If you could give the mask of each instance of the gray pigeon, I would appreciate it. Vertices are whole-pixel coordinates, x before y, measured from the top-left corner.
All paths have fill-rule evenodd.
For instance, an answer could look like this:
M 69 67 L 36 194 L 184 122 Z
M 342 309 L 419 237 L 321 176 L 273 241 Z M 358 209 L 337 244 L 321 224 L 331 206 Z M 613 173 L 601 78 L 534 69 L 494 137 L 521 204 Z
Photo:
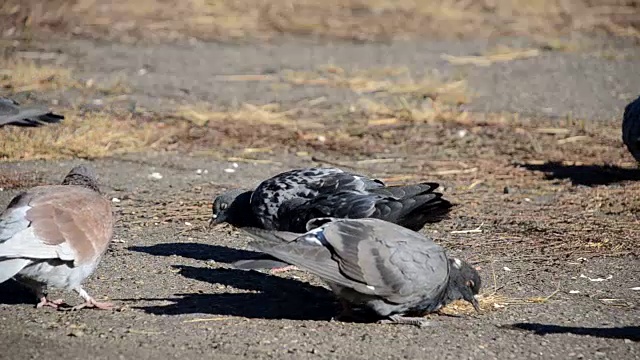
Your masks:
M 87 302 L 74 308 L 93 307 L 101 309 L 111 309 L 113 304 L 98 302 L 83 289 L 81 283 L 94 272 L 112 237 L 113 227 L 113 216 L 110 202 L 100 195 L 94 171 L 86 166 L 77 166 L 72 169 L 61 185 L 40 186 L 32 188 L 13 198 L 4 212 L 0 213 L 0 283 L 12 278 L 32 289 L 40 300 L 36 307 L 48 306 L 60 309 L 65 303 L 61 300 L 51 300 L 46 297 L 47 286 L 69 290 L 74 290 Z
M 469 301 L 478 312 L 479 306 L 475 296 L 480 290 L 481 280 L 477 271 L 464 261 L 447 257 L 444 249 L 425 236 L 400 226 L 378 219 L 346 219 L 322 218 L 311 220 L 308 225 L 309 231 L 303 234 L 248 228 L 242 229 L 256 239 L 251 245 L 260 251 L 314 274 L 324 280 L 345 306 L 345 311 L 349 312 L 352 306 L 361 308 L 385 322 L 421 325 L 428 325 L 425 319 L 406 315 L 420 316 L 437 310 L 444 305 L 458 299 Z
M 626 106 L 623 117 L 622 134 L 623 141 L 626 146 L 635 159 L 640 163 L 640 96 Z
M 33 107 L 25 108 L 21 108 L 18 102 L 8 98 L 0 97 L 0 127 L 7 125 L 11 125 L 25 127 L 35 127 L 50 123 L 60 123 L 64 118 L 64 116 L 53 113 L 46 109 Z
M 382 181 L 351 173 L 335 168 L 308 168 L 293 170 L 279 174 L 262 182 L 254 191 L 237 189 L 223 193 L 213 200 L 211 225 L 226 222 L 237 227 L 255 227 L 271 230 L 305 232 L 307 222 L 312 219 L 322 217 L 351 218 L 377 218 L 392 222 L 413 230 L 420 230 L 426 223 L 439 221 L 446 218 L 453 204 L 443 198 L 441 193 L 435 192 L 439 185 L 435 183 L 424 183 L 402 186 L 386 186 Z

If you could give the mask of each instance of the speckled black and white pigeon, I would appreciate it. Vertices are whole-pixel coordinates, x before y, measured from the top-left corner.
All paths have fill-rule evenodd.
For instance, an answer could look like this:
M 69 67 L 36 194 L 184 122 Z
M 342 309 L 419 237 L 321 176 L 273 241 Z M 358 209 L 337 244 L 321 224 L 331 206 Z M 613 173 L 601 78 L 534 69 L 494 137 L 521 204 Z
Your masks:
M 377 218 L 392 222 L 413 230 L 419 230 L 427 223 L 440 221 L 447 216 L 452 206 L 450 202 L 442 198 L 442 194 L 435 191 L 439 185 L 431 182 L 400 186 L 386 186 L 382 181 L 351 173 L 335 168 L 306 168 L 284 172 L 262 182 L 254 191 L 237 189 L 221 194 L 213 200 L 212 224 L 227 222 L 237 227 L 251 226 L 271 230 L 305 232 L 307 222 L 311 219 L 322 217 L 351 218 Z
M 56 123 L 61 122 L 64 118 L 64 116 L 52 113 L 48 109 L 33 107 L 24 108 L 20 106 L 18 102 L 8 98 L 0 97 L 0 127 L 10 125 L 25 127 L 35 127 L 50 123 Z
M 425 325 L 429 324 L 422 318 L 409 316 L 419 316 L 436 310 L 454 300 L 463 299 L 471 303 L 478 312 L 479 306 L 475 296 L 480 290 L 481 280 L 477 271 L 464 261 L 447 257 L 444 249 L 425 236 L 400 226 L 378 219 L 348 219 L 320 218 L 309 221 L 309 231 L 303 234 L 248 228 L 242 229 L 258 240 L 251 243 L 253 247 L 274 257 L 314 274 L 324 280 L 341 301 L 348 312 L 352 307 L 360 308 L 386 322 Z
M 47 288 L 52 287 L 76 291 L 86 302 L 71 309 L 90 307 L 109 310 L 113 305 L 109 303 L 98 302 L 85 291 L 81 284 L 95 269 L 111 240 L 113 231 L 113 219 L 111 202 L 101 196 L 97 185 L 95 172 L 90 168 L 83 166 L 75 166 L 60 185 L 36 186 L 16 196 L 0 215 L 0 283 L 13 278 L 33 290 L 40 301 L 36 307 L 47 306 L 57 308 L 64 304 L 62 300 L 51 300 L 47 298 Z
M 626 146 L 635 159 L 640 163 L 640 96 L 626 106 L 623 117 L 622 134 L 623 141 Z

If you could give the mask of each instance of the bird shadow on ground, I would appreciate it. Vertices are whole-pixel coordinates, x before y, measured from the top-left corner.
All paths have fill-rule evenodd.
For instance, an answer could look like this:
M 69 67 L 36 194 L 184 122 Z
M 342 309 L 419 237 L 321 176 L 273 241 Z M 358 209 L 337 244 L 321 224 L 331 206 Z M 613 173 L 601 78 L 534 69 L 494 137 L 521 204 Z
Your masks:
M 0 304 L 12 305 L 25 304 L 31 304 L 35 306 L 37 302 L 36 296 L 25 287 L 15 281 L 11 280 L 0 284 Z
M 249 318 L 307 320 L 329 320 L 338 313 L 334 298 L 331 292 L 324 288 L 299 281 L 261 273 L 256 271 L 249 271 L 230 269 L 216 269 L 179 265 L 173 265 L 182 276 L 200 281 L 227 286 L 245 292 L 176 294 L 172 298 L 134 299 L 150 301 L 169 301 L 173 304 L 165 305 L 144 306 L 134 307 L 149 313 L 159 315 L 175 315 L 201 313 L 244 317 Z
M 640 341 L 640 326 L 630 326 L 622 327 L 602 328 L 580 327 L 574 327 L 554 325 L 534 323 L 518 323 L 506 326 L 504 327 L 519 330 L 533 331 L 537 335 L 560 334 L 566 333 L 578 335 L 617 339 L 628 339 L 634 341 Z
M 632 169 L 609 165 L 567 165 L 557 162 L 549 162 L 541 165 L 533 164 L 526 164 L 520 165 L 532 171 L 540 171 L 546 173 L 546 180 L 557 179 L 570 179 L 574 185 L 583 185 L 587 186 L 606 185 L 624 181 L 636 181 L 640 180 L 640 169 Z
M 175 255 L 196 260 L 206 261 L 211 260 L 222 263 L 232 263 L 240 260 L 256 258 L 264 255 L 262 253 L 246 250 L 236 249 L 223 246 L 214 245 L 199 243 L 164 243 L 148 246 L 129 246 L 128 250 L 145 253 L 156 256 L 171 256 Z

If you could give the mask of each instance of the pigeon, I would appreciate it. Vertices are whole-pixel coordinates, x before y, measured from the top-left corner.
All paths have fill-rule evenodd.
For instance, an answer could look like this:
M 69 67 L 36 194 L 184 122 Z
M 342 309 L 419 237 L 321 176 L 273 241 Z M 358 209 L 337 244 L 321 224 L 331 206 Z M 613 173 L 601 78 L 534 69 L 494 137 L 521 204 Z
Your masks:
M 211 225 L 228 222 L 235 227 L 255 227 L 270 230 L 290 231 L 301 233 L 306 231 L 306 225 L 309 220 L 322 217 L 351 218 L 378 218 L 398 224 L 412 230 L 419 230 L 427 223 L 439 221 L 447 217 L 453 205 L 442 197 L 441 193 L 435 192 L 439 185 L 431 182 L 400 186 L 387 186 L 380 180 L 348 172 L 335 168 L 306 168 L 284 172 L 264 181 L 254 190 L 233 189 L 218 196 L 213 200 Z
M 347 314 L 355 307 L 361 308 L 385 323 L 410 324 L 421 326 L 430 324 L 425 319 L 417 316 L 436 311 L 443 306 L 455 300 L 462 299 L 471 303 L 479 313 L 480 309 L 476 298 L 481 286 L 481 280 L 477 271 L 467 263 L 457 258 L 448 258 L 444 249 L 425 236 L 401 226 L 378 219 L 351 219 L 319 218 L 308 221 L 308 231 L 302 234 L 246 227 L 242 229 L 255 239 L 251 244 L 256 249 L 309 272 L 323 279 L 342 303 Z
M 47 286 L 76 291 L 86 302 L 70 308 L 75 310 L 87 307 L 102 309 L 110 309 L 114 305 L 97 301 L 85 291 L 81 284 L 86 278 L 94 272 L 112 237 L 114 221 L 110 202 L 101 196 L 93 169 L 85 166 L 76 166 L 67 175 L 61 185 L 37 186 L 14 197 L 7 207 L 0 215 L 0 283 L 12 278 L 34 291 L 39 300 L 38 308 L 45 306 L 61 309 L 70 307 L 61 300 L 51 300 L 47 298 Z
M 622 129 L 622 138 L 624 143 L 637 162 L 640 162 L 640 97 L 637 98 L 626 106 L 624 111 Z
M 31 108 L 21 108 L 18 102 L 5 97 L 0 97 L 0 127 L 7 125 L 11 125 L 23 127 L 35 127 L 51 123 L 60 123 L 64 118 L 64 116 L 53 113 L 46 109 L 30 107 Z

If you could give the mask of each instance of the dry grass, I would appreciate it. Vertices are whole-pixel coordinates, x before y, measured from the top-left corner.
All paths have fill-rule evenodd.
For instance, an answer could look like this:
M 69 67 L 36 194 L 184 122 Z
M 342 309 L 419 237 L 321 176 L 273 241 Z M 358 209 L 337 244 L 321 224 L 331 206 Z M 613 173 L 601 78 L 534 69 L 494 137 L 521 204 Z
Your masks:
M 557 291 L 547 296 L 534 297 L 521 299 L 507 297 L 494 291 L 495 292 L 479 294 L 477 298 L 481 311 L 486 312 L 498 310 L 510 306 L 528 304 L 543 304 L 550 300 L 557 292 Z M 439 312 L 448 315 L 467 315 L 477 313 L 470 303 L 462 300 L 457 300 L 442 308 Z
M 43 91 L 61 89 L 78 86 L 79 84 L 73 80 L 70 70 L 58 67 L 45 65 L 37 65 L 34 61 L 11 58 L 0 58 L 0 87 L 6 91 L 15 93 L 26 91 Z
M 377 94 L 401 96 L 426 97 L 450 103 L 462 104 L 468 102 L 468 92 L 465 81 L 457 81 L 445 82 L 430 76 L 424 76 L 416 81 L 407 68 L 400 67 L 375 68 L 356 71 L 348 71 L 338 66 L 332 65 L 326 65 L 313 72 L 287 71 L 284 74 L 284 80 L 290 84 L 304 86 L 323 86 L 347 88 L 358 94 Z
M 178 127 L 166 128 L 161 132 L 158 131 L 164 124 L 150 122 L 130 114 L 118 114 L 110 112 L 83 113 L 73 109 L 58 111 L 66 117 L 62 123 L 38 128 L 26 128 L 10 127 L 0 128 L 0 161 L 67 158 L 72 157 L 93 158 L 128 152 L 147 150 L 152 147 L 167 142 L 170 137 L 178 131 Z M 77 81 L 69 69 L 43 64 L 39 64 L 31 60 L 15 58 L 0 58 L 0 87 L 9 95 L 22 92 L 48 92 L 56 90 L 67 90 L 73 88 L 86 93 L 97 93 L 101 95 L 120 95 L 131 91 L 121 76 L 100 84 L 91 79 L 84 82 Z
M 304 0 L 293 2 L 265 0 L 190 0 L 184 1 L 142 0 L 116 0 L 112 1 L 94 0 L 9 0 L 0 5 L 0 15 L 5 33 L 38 31 L 44 29 L 94 36 L 104 36 L 129 40 L 138 37 L 150 39 L 175 39 L 192 37 L 221 40 L 252 38 L 269 38 L 279 34 L 309 35 L 347 39 L 374 40 L 404 38 L 419 35 L 446 37 L 506 35 L 520 35 L 541 37 L 566 35 L 574 31 L 594 32 L 598 30 L 621 36 L 640 37 L 637 2 L 631 0 L 581 1 L 545 0 L 483 0 L 479 1 L 449 0 L 422 1 L 416 0 L 324 0 Z
M 26 128 L 8 127 L 0 129 L 3 140 L 0 144 L 0 160 L 24 160 L 70 158 L 95 158 L 124 153 L 149 150 L 167 141 L 172 134 L 172 130 L 164 128 L 160 131 L 161 124 L 146 122 L 139 119 L 135 119 L 130 115 L 120 115 L 108 113 L 94 113 L 82 114 L 75 112 L 65 112 L 65 119 L 62 123 L 39 128 Z
M 494 49 L 486 55 L 476 56 L 453 56 L 445 54 L 441 55 L 443 59 L 455 65 L 467 65 L 469 64 L 479 66 L 489 66 L 494 63 L 505 62 L 540 56 L 541 51 L 537 49 L 518 49 L 500 48 L 498 49 Z

